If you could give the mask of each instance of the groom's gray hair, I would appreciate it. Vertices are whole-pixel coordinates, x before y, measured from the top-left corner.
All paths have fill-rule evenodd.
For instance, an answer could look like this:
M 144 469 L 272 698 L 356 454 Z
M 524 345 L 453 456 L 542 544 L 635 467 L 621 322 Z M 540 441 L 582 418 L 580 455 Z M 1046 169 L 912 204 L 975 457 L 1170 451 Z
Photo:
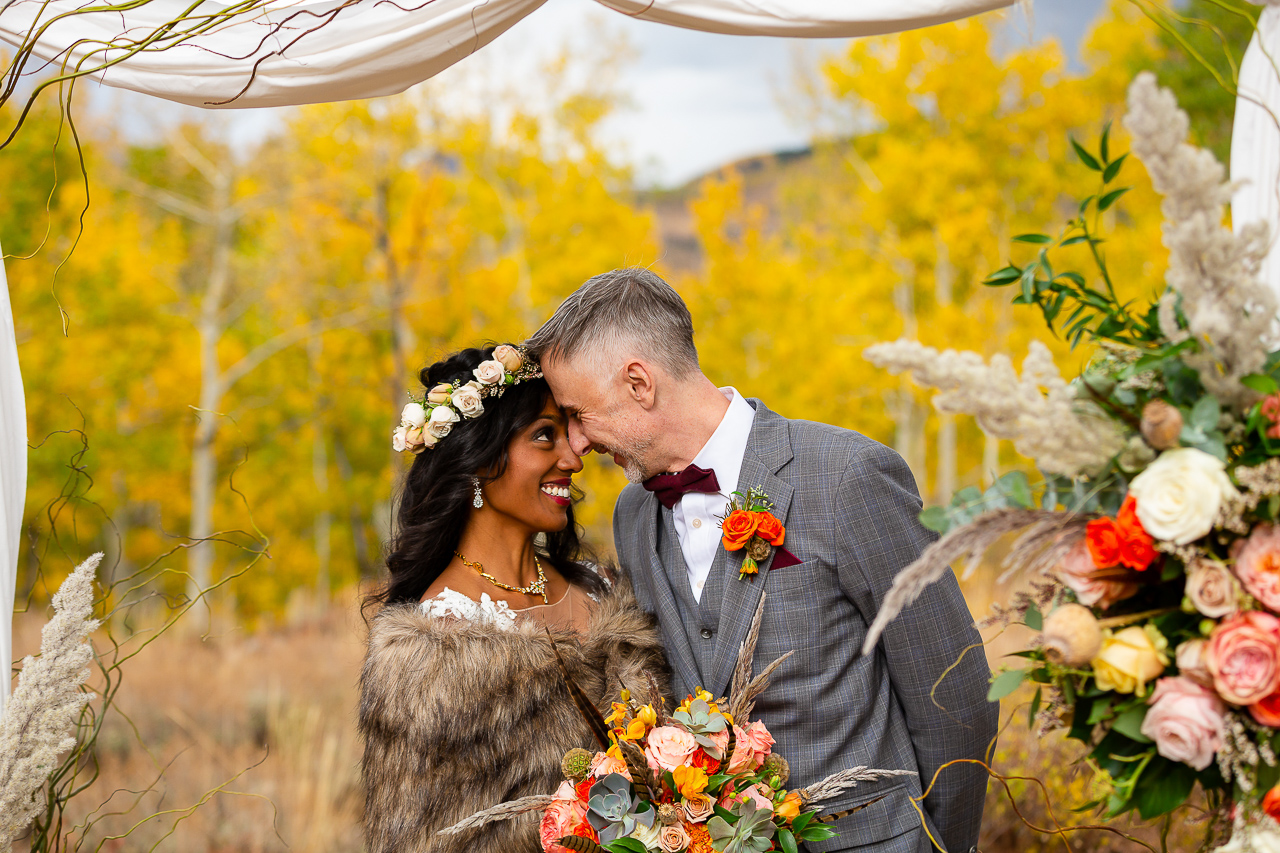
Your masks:
M 647 356 L 679 379 L 698 369 L 698 356 L 693 340 L 693 326 L 690 313 L 684 301 L 668 283 L 650 270 L 638 266 L 612 270 L 589 279 L 563 302 L 548 321 L 525 343 L 530 354 L 541 361 L 547 358 L 570 360 L 582 354 L 593 356 L 630 347 L 637 354 Z

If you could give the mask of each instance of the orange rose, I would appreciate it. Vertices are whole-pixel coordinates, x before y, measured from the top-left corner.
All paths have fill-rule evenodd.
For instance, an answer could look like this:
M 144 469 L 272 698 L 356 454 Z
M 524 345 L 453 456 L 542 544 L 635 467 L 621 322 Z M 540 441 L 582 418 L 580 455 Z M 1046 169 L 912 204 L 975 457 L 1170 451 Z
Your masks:
M 800 814 L 801 802 L 799 791 L 791 791 L 785 795 L 783 799 L 777 804 L 774 810 L 775 817 L 781 818 L 788 823 L 796 818 Z
M 1280 820 L 1280 785 L 1277 785 L 1268 791 L 1262 802 L 1262 807 L 1265 812 L 1274 819 Z
M 784 544 L 785 534 L 785 529 L 781 522 L 769 512 L 757 512 L 758 524 L 755 533 L 771 545 L 776 547 Z
M 1118 559 L 1120 563 L 1126 567 L 1140 571 L 1147 569 L 1157 556 L 1153 539 L 1146 531 L 1136 513 L 1136 498 L 1127 496 L 1118 514 L 1117 525 L 1120 536 Z
M 727 550 L 734 551 L 742 549 L 756 533 L 759 522 L 758 514 L 736 509 L 724 519 L 721 527 L 723 545 Z
M 706 753 L 705 749 L 699 748 L 691 755 L 687 761 L 688 765 L 699 769 L 703 771 L 708 775 L 712 775 L 718 770 L 720 762 Z
M 1088 522 L 1086 530 L 1086 539 L 1089 552 L 1097 568 L 1107 568 L 1117 565 L 1120 560 L 1121 531 L 1113 518 L 1103 517 Z

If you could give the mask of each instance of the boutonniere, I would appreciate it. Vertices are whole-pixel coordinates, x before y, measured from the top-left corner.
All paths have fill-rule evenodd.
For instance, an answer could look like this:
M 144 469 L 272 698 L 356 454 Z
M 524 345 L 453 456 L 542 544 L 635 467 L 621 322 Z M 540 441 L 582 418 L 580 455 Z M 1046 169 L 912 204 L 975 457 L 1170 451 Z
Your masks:
M 724 517 L 720 521 L 723 546 L 729 551 L 745 550 L 745 556 L 740 568 L 739 580 L 758 573 L 760 563 L 766 561 L 774 548 L 782 546 L 785 539 L 785 528 L 781 521 L 772 514 L 773 505 L 763 490 L 752 487 L 744 494 L 738 491 L 733 492 Z

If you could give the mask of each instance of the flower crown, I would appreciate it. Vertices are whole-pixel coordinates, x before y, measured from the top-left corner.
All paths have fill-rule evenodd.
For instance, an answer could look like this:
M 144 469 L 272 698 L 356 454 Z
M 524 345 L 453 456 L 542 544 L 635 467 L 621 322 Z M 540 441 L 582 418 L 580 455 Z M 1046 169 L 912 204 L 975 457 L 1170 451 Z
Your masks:
M 502 397 L 507 387 L 544 376 L 538 364 L 530 360 L 524 348 L 504 344 L 495 348 L 491 359 L 480 363 L 472 372 L 476 379 L 436 385 L 421 400 L 415 399 L 403 408 L 399 426 L 393 432 L 393 450 L 419 452 L 432 448 L 452 431 L 453 425 L 461 420 L 479 418 L 485 411 L 483 400 L 490 397 Z

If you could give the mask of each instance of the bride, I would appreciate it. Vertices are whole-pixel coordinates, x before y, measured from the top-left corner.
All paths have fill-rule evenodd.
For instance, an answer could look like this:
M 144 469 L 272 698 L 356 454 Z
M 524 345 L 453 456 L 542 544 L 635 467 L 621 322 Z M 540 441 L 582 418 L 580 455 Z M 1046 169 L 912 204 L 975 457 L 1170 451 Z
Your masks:
M 604 709 L 623 687 L 647 696 L 651 674 L 666 689 L 666 665 L 651 619 L 638 608 L 627 581 L 584 561 L 572 511 L 573 477 L 583 465 L 568 443 L 565 420 L 539 370 L 518 347 L 505 345 L 490 349 L 466 349 L 422 371 L 425 398 L 406 407 L 393 439 L 394 448 L 416 454 L 400 493 L 386 585 L 370 600 L 380 606 L 372 621 L 361 681 L 359 724 L 365 743 L 364 759 L 366 848 L 372 853 L 541 851 L 537 813 L 444 838 L 435 833 L 480 810 L 504 801 L 554 790 L 563 777 L 559 764 L 567 750 L 591 745 L 591 736 L 569 696 L 547 634 L 551 633 L 573 678 L 593 702 Z

